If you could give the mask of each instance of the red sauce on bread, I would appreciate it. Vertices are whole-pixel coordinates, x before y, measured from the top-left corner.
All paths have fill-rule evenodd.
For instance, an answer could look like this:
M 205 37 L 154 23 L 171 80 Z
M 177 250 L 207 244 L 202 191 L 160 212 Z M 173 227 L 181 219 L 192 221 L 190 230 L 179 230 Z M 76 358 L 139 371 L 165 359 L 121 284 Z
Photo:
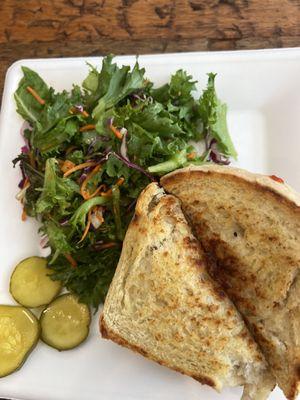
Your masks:
M 269 177 L 275 181 L 280 183 L 284 183 L 284 180 L 282 178 L 278 177 L 275 175 L 270 175 Z

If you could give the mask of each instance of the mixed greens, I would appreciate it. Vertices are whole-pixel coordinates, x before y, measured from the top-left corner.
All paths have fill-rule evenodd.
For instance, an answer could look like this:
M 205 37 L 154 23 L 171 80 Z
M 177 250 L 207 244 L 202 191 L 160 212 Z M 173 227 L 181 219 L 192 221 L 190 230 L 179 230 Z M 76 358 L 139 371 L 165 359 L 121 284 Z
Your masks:
M 136 62 L 134 67 L 115 65 L 112 55 L 103 59 L 101 72 L 91 65 L 89 74 L 80 87 L 75 84 L 70 92 L 57 93 L 44 82 L 38 74 L 26 67 L 22 68 L 24 75 L 15 94 L 17 110 L 26 122 L 23 132 L 25 143 L 20 154 L 14 161 L 14 165 L 19 163 L 22 173 L 18 198 L 23 204 L 22 218 L 33 217 L 41 221 L 42 247 L 50 247 L 49 266 L 53 271 L 51 278 L 60 281 L 82 301 L 95 307 L 104 299 L 118 261 L 125 233 L 132 216 L 136 200 L 140 192 L 149 182 L 158 180 L 159 176 L 183 166 L 208 162 L 229 163 L 229 157 L 236 157 L 236 153 L 228 132 L 226 120 L 226 106 L 218 99 L 215 89 L 215 74 L 209 74 L 207 87 L 198 100 L 193 95 L 197 83 L 183 70 L 176 71 L 168 83 L 156 89 L 145 76 L 145 70 Z M 199 153 L 191 143 L 201 141 L 205 144 L 203 152 Z

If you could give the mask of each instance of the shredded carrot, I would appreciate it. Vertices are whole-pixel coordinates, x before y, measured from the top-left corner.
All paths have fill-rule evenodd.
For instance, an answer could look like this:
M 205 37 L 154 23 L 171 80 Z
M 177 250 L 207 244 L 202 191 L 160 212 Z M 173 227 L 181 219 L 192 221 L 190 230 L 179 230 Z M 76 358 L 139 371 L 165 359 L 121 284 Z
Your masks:
M 77 147 L 73 145 L 69 147 L 66 149 L 65 155 L 66 154 L 67 155 L 77 148 Z
M 100 245 L 97 245 L 97 250 L 101 250 L 113 247 L 114 247 L 118 244 L 115 242 L 111 242 L 107 243 L 104 243 Z
M 89 194 L 89 193 L 85 191 L 81 191 L 81 193 L 84 199 L 86 200 L 90 199 L 94 197 L 101 192 L 106 190 L 106 186 L 105 184 L 101 184 L 92 194 Z
M 71 161 L 67 159 L 61 164 L 60 168 L 63 173 L 65 173 L 71 169 L 75 167 L 75 163 L 74 163 Z
M 27 177 L 26 177 L 24 182 L 23 185 L 22 189 L 26 188 L 30 186 L 29 178 Z
M 196 155 L 196 153 L 194 152 L 192 152 L 188 154 L 187 157 L 187 158 L 191 160 L 195 159 Z
M 88 124 L 83 126 L 78 130 L 81 132 L 82 132 L 95 129 L 96 126 L 93 124 Z
M 77 263 L 75 259 L 69 254 L 68 253 L 64 253 L 65 258 L 67 259 L 73 268 L 76 268 L 77 267 Z
M 112 189 L 108 189 L 107 191 L 104 191 L 99 194 L 104 197 L 108 197 L 112 195 Z
M 87 235 L 91 225 L 91 215 L 92 209 L 90 209 L 88 213 L 88 220 L 83 234 L 81 238 L 78 243 L 82 242 L 85 238 Z
M 99 194 L 104 197 L 108 197 L 112 195 L 112 189 L 108 189 L 107 191 L 104 191 Z M 118 179 L 116 183 L 117 186 L 121 186 L 124 182 L 126 180 L 122 177 Z
M 24 207 L 23 208 L 21 218 L 21 219 L 23 222 L 26 221 L 27 217 L 27 214 Z
M 28 88 L 26 88 L 29 93 L 42 105 L 46 104 L 45 103 L 45 99 L 44 101 L 33 88 L 29 86 L 26 87 Z
M 94 166 L 98 164 L 98 162 L 92 161 L 88 162 L 87 162 L 80 164 L 79 164 L 70 169 L 66 172 L 65 172 L 63 176 L 66 177 L 75 172 L 84 168 Z
M 124 183 L 125 179 L 122 177 L 121 177 L 117 180 L 116 185 L 119 186 L 120 186 Z
M 282 178 L 278 177 L 275 175 L 270 175 L 269 177 L 275 181 L 280 183 L 284 183 L 284 180 Z
M 83 182 L 80 189 L 80 192 L 82 196 L 85 200 L 87 200 L 95 196 L 102 190 L 103 185 L 100 185 L 91 195 L 86 189 L 86 187 L 90 179 L 100 170 L 101 166 L 99 163 L 87 176 Z
M 89 115 L 89 113 L 88 112 L 84 110 L 82 111 L 78 110 L 74 107 L 72 107 L 69 109 L 69 113 L 72 114 L 79 113 L 83 115 L 83 116 L 87 118 Z
M 110 124 L 110 126 L 109 126 L 111 130 L 117 138 L 121 140 L 123 136 L 122 134 L 114 125 Z
M 104 192 L 107 191 L 107 185 L 106 184 L 102 184 L 98 187 L 101 189 L 101 193 L 103 190 Z

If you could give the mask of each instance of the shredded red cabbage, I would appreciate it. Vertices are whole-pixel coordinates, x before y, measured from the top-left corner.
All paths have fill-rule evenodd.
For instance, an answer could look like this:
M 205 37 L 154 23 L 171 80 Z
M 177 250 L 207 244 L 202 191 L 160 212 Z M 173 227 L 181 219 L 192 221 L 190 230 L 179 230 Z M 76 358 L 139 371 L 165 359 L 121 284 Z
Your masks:
M 126 213 L 128 213 L 134 209 L 137 199 L 134 199 L 129 205 L 126 210 Z
M 114 118 L 112 117 L 107 120 L 107 125 L 110 126 L 114 123 L 113 122 Z
M 84 111 L 84 107 L 80 104 L 75 105 L 74 107 L 78 112 L 82 113 Z
M 82 184 L 85 179 L 87 178 L 87 174 L 85 173 L 84 173 L 80 176 L 79 180 L 79 184 Z
M 26 129 L 32 130 L 33 129 L 31 125 L 26 121 L 24 121 L 24 123 L 22 125 L 20 129 L 20 133 L 26 145 L 29 146 L 29 145 L 24 133 Z
M 86 166 L 83 170 L 83 174 L 87 174 L 92 171 L 95 167 L 95 165 L 87 167 Z M 95 160 L 87 160 L 87 162 L 91 162 Z
M 21 153 L 26 154 L 30 152 L 28 151 L 30 151 L 28 146 L 26 145 L 25 145 L 21 147 Z
M 229 165 L 231 161 L 218 150 L 218 145 L 216 139 L 214 139 L 208 140 L 210 139 L 206 137 L 205 141 L 207 150 L 209 150 L 209 160 L 217 164 L 225 165 Z
M 48 238 L 47 236 L 43 236 L 40 242 L 41 249 L 42 247 L 43 249 L 47 247 L 49 247 Z
M 27 178 L 23 178 L 19 181 L 18 186 L 21 190 L 22 189 L 25 183 L 25 179 Z
M 24 168 L 22 161 L 19 164 L 22 176 L 22 178 L 18 184 L 18 186 L 21 190 L 23 188 L 25 183 L 26 177 L 25 171 Z
M 100 163 L 107 161 L 110 156 L 112 155 L 121 161 L 128 167 L 136 170 L 140 172 L 146 176 L 153 182 L 157 181 L 156 180 L 153 176 L 140 166 L 128 160 L 121 155 L 113 151 L 108 151 L 104 156 L 104 157 L 99 160 L 99 164 Z
M 93 139 L 91 143 L 90 142 L 89 146 L 87 150 L 87 153 L 88 155 L 92 153 L 94 151 L 94 147 L 97 141 L 96 139 L 97 138 Z
M 93 139 L 88 148 L 87 153 L 88 154 L 90 154 L 94 152 L 95 151 L 95 147 L 97 143 L 102 142 L 107 142 L 111 140 L 111 138 L 107 136 L 101 135 L 100 135 Z
M 145 101 L 146 99 L 146 95 L 144 93 L 140 96 L 139 94 L 136 93 L 132 94 L 132 96 L 133 98 L 141 101 Z
M 64 226 L 68 225 L 69 221 L 69 219 L 70 218 L 66 217 L 60 221 L 60 225 L 63 226 Z
M 146 176 L 153 182 L 157 181 L 156 180 L 153 176 L 144 169 L 138 165 L 126 159 L 121 155 L 114 152 L 110 153 L 113 155 L 121 161 L 127 166 L 140 172 Z
M 146 101 L 151 104 L 153 103 L 153 99 L 152 96 L 148 96 L 144 93 L 133 93 L 131 96 L 132 101 L 131 102 L 132 106 L 135 107 L 138 105 L 138 101 L 142 102 L 146 102 Z

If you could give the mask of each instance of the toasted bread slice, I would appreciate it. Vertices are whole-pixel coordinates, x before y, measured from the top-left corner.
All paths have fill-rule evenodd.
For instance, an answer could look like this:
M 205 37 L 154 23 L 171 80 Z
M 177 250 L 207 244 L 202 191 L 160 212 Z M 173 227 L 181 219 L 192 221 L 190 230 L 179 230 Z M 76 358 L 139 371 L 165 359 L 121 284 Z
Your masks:
M 223 386 L 245 385 L 244 399 L 265 399 L 274 386 L 274 380 L 261 353 L 236 309 L 218 285 L 210 277 L 206 270 L 206 262 L 197 242 L 192 233 L 181 210 L 180 203 L 175 197 L 166 194 L 154 182 L 146 188 L 138 200 L 134 217 L 127 231 L 120 260 L 106 299 L 100 325 L 102 336 L 130 348 L 159 363 L 189 376 L 220 391 Z
M 194 233 L 201 243 L 206 253 L 217 261 L 211 271 L 212 275 L 219 281 L 246 320 L 270 365 L 279 385 L 288 399 L 295 399 L 299 390 L 300 372 L 300 197 L 289 187 L 274 177 L 263 176 L 232 168 L 213 165 L 198 167 L 191 167 L 176 171 L 162 178 L 161 182 L 166 191 L 175 195 L 181 200 L 184 212 L 192 224 Z

